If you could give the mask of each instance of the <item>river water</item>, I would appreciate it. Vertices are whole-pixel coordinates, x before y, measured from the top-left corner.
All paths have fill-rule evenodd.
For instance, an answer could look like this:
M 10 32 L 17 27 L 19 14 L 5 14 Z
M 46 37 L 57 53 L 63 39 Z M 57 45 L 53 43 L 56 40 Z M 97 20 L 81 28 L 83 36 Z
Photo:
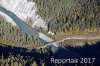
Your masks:
M 29 35 L 34 37 L 34 39 L 39 38 L 39 36 L 38 32 L 33 29 L 35 28 L 33 28 L 29 25 L 19 18 L 13 13 L 9 11 L 2 7 L 0 7 L 0 11 L 6 14 L 15 21 L 15 22 L 20 29 L 25 33 Z

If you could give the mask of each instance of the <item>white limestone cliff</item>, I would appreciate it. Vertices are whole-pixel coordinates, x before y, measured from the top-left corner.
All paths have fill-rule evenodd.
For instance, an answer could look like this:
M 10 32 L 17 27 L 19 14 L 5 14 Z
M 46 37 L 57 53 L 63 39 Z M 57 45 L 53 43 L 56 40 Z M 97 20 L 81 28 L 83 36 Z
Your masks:
M 27 18 L 31 18 L 33 23 L 32 22 L 32 27 L 36 26 L 37 27 L 41 27 L 45 29 L 46 31 L 47 28 L 46 23 L 42 18 L 41 16 L 40 16 L 36 13 L 37 11 L 36 3 L 35 2 L 31 2 L 26 0 L 0 0 L 0 6 L 14 13 L 15 14 L 21 19 L 25 21 L 26 21 Z

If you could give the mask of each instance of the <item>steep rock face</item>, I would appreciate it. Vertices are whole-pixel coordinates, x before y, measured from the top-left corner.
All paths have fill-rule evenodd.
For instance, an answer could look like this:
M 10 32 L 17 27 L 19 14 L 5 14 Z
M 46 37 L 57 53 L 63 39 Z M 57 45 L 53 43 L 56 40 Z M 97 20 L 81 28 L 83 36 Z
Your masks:
M 41 27 L 45 29 L 47 29 L 45 22 L 46 23 L 37 13 L 36 14 L 37 8 L 35 2 L 30 2 L 26 0 L 1 0 L 0 2 L 0 6 L 3 7 L 17 15 L 18 17 L 25 21 L 29 18 L 32 20 L 32 27 L 36 26 L 37 27 Z

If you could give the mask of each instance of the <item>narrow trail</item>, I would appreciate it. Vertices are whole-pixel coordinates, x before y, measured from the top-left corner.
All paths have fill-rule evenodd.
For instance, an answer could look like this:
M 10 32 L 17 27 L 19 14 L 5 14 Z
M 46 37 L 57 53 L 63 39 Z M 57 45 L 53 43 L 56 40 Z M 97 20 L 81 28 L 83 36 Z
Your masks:
M 90 37 L 86 38 L 88 37 L 81 37 L 77 36 L 75 37 L 71 37 L 63 38 L 62 40 L 56 41 L 54 43 L 54 41 L 44 45 L 45 46 L 41 46 L 40 48 L 44 48 L 48 46 L 53 45 L 57 47 L 62 46 L 58 43 L 65 41 L 66 40 L 71 40 L 73 39 L 77 40 L 75 39 L 79 40 L 83 39 L 81 40 L 91 40 L 100 39 L 100 36 Z M 38 46 L 38 48 L 39 48 L 39 47 Z M 64 47 L 63 46 L 63 48 L 64 48 Z

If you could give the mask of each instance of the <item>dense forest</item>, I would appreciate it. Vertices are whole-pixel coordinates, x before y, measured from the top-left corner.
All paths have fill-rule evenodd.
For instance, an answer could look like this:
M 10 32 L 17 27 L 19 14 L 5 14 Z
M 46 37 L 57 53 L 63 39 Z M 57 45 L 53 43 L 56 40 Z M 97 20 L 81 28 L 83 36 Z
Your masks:
M 22 32 L 19 28 L 12 26 L 13 25 L 8 22 L 7 21 L 4 17 L 0 16 L 0 43 L 9 44 L 14 46 L 15 45 L 16 46 L 25 47 L 29 48 L 28 47 L 32 48 L 33 47 L 37 47 L 41 45 L 40 43 L 42 43 L 38 40 L 34 40 L 33 37 L 30 36 Z
M 39 13 L 43 19 L 47 22 L 48 26 L 48 32 L 49 30 L 55 33 L 56 34 L 58 32 L 65 32 L 63 33 L 70 32 L 79 32 L 77 33 L 82 32 L 91 32 L 96 31 L 96 32 L 100 31 L 100 1 L 98 0 L 30 0 L 36 2 L 37 4 L 38 12 L 36 13 Z

